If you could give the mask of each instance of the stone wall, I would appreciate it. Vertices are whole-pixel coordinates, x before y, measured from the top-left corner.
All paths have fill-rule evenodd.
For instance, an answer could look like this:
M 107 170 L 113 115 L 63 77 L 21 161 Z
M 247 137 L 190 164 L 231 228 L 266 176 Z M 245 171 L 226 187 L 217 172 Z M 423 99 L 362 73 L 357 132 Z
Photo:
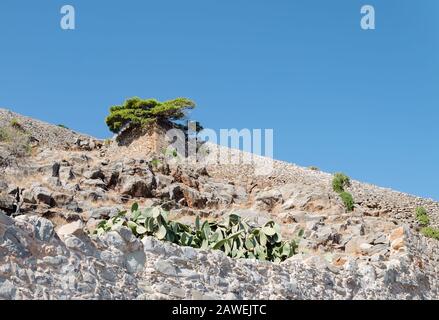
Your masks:
M 338 268 L 331 266 L 321 257 L 316 256 L 303 260 L 296 256 L 280 264 L 250 260 L 232 260 L 219 251 L 202 251 L 162 242 L 150 237 L 140 240 L 134 237 L 129 229 L 123 228 L 109 233 L 97 239 L 91 239 L 83 232 L 81 224 L 76 222 L 64 226 L 56 231 L 50 221 L 40 217 L 28 215 L 13 219 L 0 213 L 0 299 L 7 299 L 439 299 L 437 276 L 438 245 L 419 238 L 407 229 L 401 235 L 409 244 L 405 252 L 398 251 L 379 268 L 367 263 L 359 264 L 353 260 Z M 432 259 L 422 259 L 418 254 L 426 249 L 433 255 Z

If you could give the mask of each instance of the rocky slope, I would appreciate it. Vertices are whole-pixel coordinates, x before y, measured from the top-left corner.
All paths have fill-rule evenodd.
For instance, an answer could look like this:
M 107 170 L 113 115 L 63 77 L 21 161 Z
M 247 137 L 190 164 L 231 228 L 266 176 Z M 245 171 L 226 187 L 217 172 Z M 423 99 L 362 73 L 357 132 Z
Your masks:
M 338 196 L 331 188 L 332 175 L 282 162 L 274 161 L 274 171 L 263 177 L 255 175 L 254 166 L 187 163 L 138 145 L 136 149 L 98 140 L 12 113 L 6 110 L 0 110 L 0 128 L 10 127 L 12 119 L 20 125 L 20 131 L 28 137 L 32 150 L 24 156 L 15 156 L 6 142 L 0 143 L 0 241 L 0 298 L 11 299 L 286 299 L 439 299 L 438 266 L 439 242 L 421 236 L 414 212 L 417 205 L 426 207 L 434 226 L 439 223 L 439 203 L 354 181 L 350 189 L 356 202 L 354 212 L 346 213 Z M 305 230 L 299 249 L 301 253 L 280 264 L 227 258 L 221 251 L 205 251 L 180 247 L 151 238 L 138 240 L 125 227 L 95 239 L 88 235 L 101 220 L 116 215 L 119 209 L 128 208 L 135 201 L 141 206 L 161 205 L 170 211 L 172 219 L 192 224 L 196 215 L 215 220 L 234 212 L 259 224 L 271 219 L 281 224 L 284 237 L 294 238 L 301 228 Z M 218 151 L 216 146 L 208 145 L 211 155 Z M 259 157 L 261 166 L 269 160 Z M 243 157 L 240 151 L 229 151 Z

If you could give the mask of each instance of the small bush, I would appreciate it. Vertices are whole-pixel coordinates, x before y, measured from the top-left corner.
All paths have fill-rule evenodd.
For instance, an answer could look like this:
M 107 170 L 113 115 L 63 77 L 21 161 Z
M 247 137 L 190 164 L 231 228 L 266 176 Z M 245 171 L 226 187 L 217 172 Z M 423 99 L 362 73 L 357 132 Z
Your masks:
M 344 174 L 342 173 L 336 173 L 334 176 L 332 183 L 333 189 L 335 192 L 340 193 L 344 191 L 345 189 L 345 187 L 349 187 L 350 185 L 350 178 Z
M 161 161 L 157 159 L 153 159 L 151 162 L 151 165 L 155 168 L 157 168 L 159 166 L 160 162 Z
M 426 237 L 434 239 L 439 240 L 439 229 L 430 227 L 424 227 L 421 231 L 422 234 Z
M 420 233 L 426 237 L 434 239 L 439 240 L 439 230 L 438 228 L 434 228 L 429 226 L 430 222 L 430 218 L 429 218 L 427 210 L 423 207 L 417 207 L 415 211 L 416 213 L 416 218 L 417 220 L 423 228 L 421 229 Z
M 334 176 L 332 183 L 333 190 L 337 193 L 338 193 L 348 213 L 354 210 L 354 203 L 353 196 L 349 193 L 345 191 L 345 187 L 349 187 L 350 185 L 350 178 L 344 174 L 342 173 L 336 173 Z
M 315 166 L 311 166 L 307 168 L 310 170 L 315 171 L 319 171 L 321 170 L 317 167 Z
M 15 118 L 13 118 L 12 120 L 11 118 L 10 125 L 11 127 L 17 130 L 24 131 L 24 130 L 20 122 Z
M 419 223 L 423 226 L 428 226 L 430 223 L 430 219 L 428 215 L 427 210 L 423 207 L 419 207 L 417 208 L 416 209 L 416 218 Z
M 68 129 L 70 129 L 68 127 L 62 124 L 58 124 L 57 126 L 61 128 Z
M 339 195 L 345 207 L 347 212 L 350 212 L 354 210 L 354 201 L 352 195 L 349 193 L 344 191 L 339 194 Z

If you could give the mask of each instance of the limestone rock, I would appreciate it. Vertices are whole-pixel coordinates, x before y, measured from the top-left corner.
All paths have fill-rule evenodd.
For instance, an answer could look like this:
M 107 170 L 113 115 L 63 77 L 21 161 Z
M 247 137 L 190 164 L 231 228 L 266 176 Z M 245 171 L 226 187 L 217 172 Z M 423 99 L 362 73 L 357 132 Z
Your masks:
M 70 235 L 82 235 L 83 231 L 84 225 L 81 221 L 76 221 L 62 226 L 57 230 L 57 234 L 64 237 Z
M 87 179 L 82 181 L 81 180 L 81 185 L 85 187 L 98 188 L 105 189 L 107 185 L 107 184 L 100 179 Z
M 52 207 L 56 205 L 55 199 L 52 196 L 52 192 L 47 189 L 48 188 L 40 187 L 34 187 L 32 190 L 33 197 L 39 202 L 47 205 Z
M 11 213 L 15 212 L 16 204 L 15 198 L 13 196 L 6 194 L 1 194 L 0 192 L 0 210 L 7 211 L 5 212 Z
M 31 217 L 30 221 L 32 222 L 35 227 L 35 235 L 37 239 L 42 241 L 45 242 L 49 242 L 53 236 L 55 231 L 53 223 L 51 221 L 44 218 L 38 217 Z
M 183 186 L 182 191 L 185 200 L 189 208 L 204 208 L 208 200 L 208 197 L 211 198 L 200 192 L 195 189 L 185 186 Z
M 282 203 L 283 200 L 282 195 L 280 191 L 275 189 L 273 190 L 269 190 L 258 193 L 258 194 L 255 199 L 256 203 L 256 207 L 264 209 L 269 209 L 273 208 L 276 204 Z
M 155 178 L 151 175 L 145 177 L 129 176 L 123 176 L 120 181 L 120 193 L 123 195 L 128 195 L 134 197 L 152 197 L 152 192 L 155 185 Z
M 251 163 L 230 164 L 202 161 L 218 158 L 220 150 L 243 159 L 243 152 L 203 143 L 205 154 L 195 163 L 165 156 L 159 149 L 151 150 L 155 134 L 114 140 L 108 144 L 90 137 L 40 122 L 0 109 L 0 127 L 7 126 L 15 117 L 36 143 L 31 155 L 17 160 L 0 145 L 0 299 L 179 299 L 184 298 L 223 299 L 439 299 L 437 266 L 439 242 L 421 235 L 414 210 L 421 205 L 428 211 L 432 227 L 439 226 L 439 203 L 433 200 L 419 198 L 355 181 L 349 187 L 357 205 L 354 212 L 347 212 L 332 189 L 331 183 L 333 175 L 254 155 Z M 193 225 L 196 216 L 215 222 L 234 212 L 256 225 L 262 225 L 271 219 L 280 224 L 283 239 L 298 241 L 298 254 L 280 264 L 246 259 L 232 259 L 219 250 L 201 250 L 180 246 L 148 236 L 141 239 L 134 236 L 130 229 L 123 226 L 99 236 L 92 233 L 100 222 L 130 208 L 135 201 L 142 207 L 160 206 L 169 211 L 169 219 Z M 262 176 L 259 168 L 272 170 Z

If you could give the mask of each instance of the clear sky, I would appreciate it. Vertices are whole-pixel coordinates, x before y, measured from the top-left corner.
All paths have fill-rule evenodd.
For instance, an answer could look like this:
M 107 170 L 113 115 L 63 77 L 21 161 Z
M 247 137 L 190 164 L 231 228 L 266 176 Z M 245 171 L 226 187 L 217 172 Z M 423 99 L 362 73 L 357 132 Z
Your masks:
M 274 128 L 274 157 L 305 166 L 313 165 L 329 172 L 343 171 L 355 179 L 439 200 L 439 125 L 439 1 L 435 0 L 195 0 L 130 0 L 120 1 L 86 0 L 44 1 L 0 0 L 0 106 L 53 123 L 66 125 L 70 128 L 102 138 L 111 136 L 103 120 L 110 105 L 119 104 L 131 96 L 152 97 L 162 100 L 182 96 L 195 100 L 199 107 L 191 116 L 210 128 Z M 67 3 L 76 8 L 76 31 L 65 31 L 60 28 L 60 7 Z M 360 7 L 366 4 L 374 5 L 376 12 L 376 31 L 365 31 L 360 28 Z

